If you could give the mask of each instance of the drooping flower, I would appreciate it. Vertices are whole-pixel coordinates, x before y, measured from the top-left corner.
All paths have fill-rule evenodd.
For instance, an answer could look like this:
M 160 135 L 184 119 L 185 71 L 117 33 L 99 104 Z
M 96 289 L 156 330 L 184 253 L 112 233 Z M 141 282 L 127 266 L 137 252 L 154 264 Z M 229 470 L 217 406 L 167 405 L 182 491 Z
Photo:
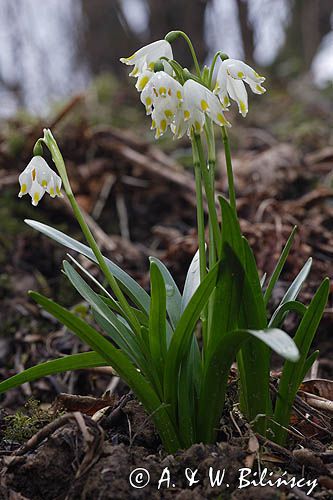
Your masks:
M 243 117 L 245 117 L 248 111 L 248 97 L 244 82 L 248 84 L 253 92 L 257 94 L 262 94 L 267 90 L 261 85 L 265 80 L 265 78 L 257 73 L 249 66 L 243 62 L 238 60 L 228 58 L 223 61 L 220 66 L 217 75 L 214 93 L 218 95 L 223 107 L 226 108 L 230 105 L 229 97 L 237 102 L 239 110 Z
M 181 106 L 183 99 L 183 88 L 181 84 L 164 71 L 159 71 L 153 75 L 142 91 L 140 98 L 146 109 L 146 113 L 152 115 L 152 129 L 156 129 L 155 137 L 158 138 L 166 131 L 169 125 L 172 125 L 176 113 Z
M 158 40 L 147 45 L 141 48 L 137 51 L 131 56 L 127 58 L 121 58 L 120 61 L 127 65 L 133 65 L 134 67 L 130 74 L 130 76 L 136 77 L 141 75 L 143 71 L 148 70 L 153 71 L 154 67 L 154 63 L 162 57 L 165 57 L 169 59 L 173 59 L 173 54 L 172 49 L 170 43 L 165 40 Z
M 152 73 L 152 76 L 143 88 L 140 98 L 142 102 L 146 108 L 147 114 L 150 114 L 152 110 L 151 109 L 153 104 L 160 98 L 170 97 L 176 101 L 182 101 L 183 97 L 183 88 L 181 84 L 167 73 L 163 71 L 160 71 L 156 73 Z
M 22 173 L 21 173 L 19 177 L 20 191 L 18 195 L 20 198 L 28 193 L 31 197 L 32 203 L 35 207 L 46 192 L 53 198 L 56 196 L 62 197 L 61 188 L 61 179 L 48 165 L 42 156 L 34 156 Z
M 199 117 L 198 113 L 195 113 L 195 111 L 202 113 L 212 119 L 217 125 L 224 126 L 230 126 L 223 113 L 224 109 L 218 98 L 208 89 L 208 88 L 191 79 L 185 82 L 184 87 L 184 104 L 183 108 L 184 112 L 184 121 L 192 121 L 194 116 Z M 197 132 L 201 132 L 203 125 L 202 119 L 199 119 L 193 124 Z M 200 130 L 198 124 L 201 124 Z

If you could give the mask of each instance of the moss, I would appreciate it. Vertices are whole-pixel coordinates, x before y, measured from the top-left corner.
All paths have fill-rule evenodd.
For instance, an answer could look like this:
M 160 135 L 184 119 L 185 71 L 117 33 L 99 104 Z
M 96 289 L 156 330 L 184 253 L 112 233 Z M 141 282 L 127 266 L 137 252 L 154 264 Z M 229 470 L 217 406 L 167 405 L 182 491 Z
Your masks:
M 5 417 L 6 427 L 3 434 L 3 438 L 7 441 L 19 443 L 23 443 L 33 436 L 38 430 L 59 416 L 59 413 L 52 413 L 49 411 L 41 409 L 39 405 L 39 401 L 33 398 L 32 398 L 27 401 L 23 410 L 19 410 L 14 414 Z

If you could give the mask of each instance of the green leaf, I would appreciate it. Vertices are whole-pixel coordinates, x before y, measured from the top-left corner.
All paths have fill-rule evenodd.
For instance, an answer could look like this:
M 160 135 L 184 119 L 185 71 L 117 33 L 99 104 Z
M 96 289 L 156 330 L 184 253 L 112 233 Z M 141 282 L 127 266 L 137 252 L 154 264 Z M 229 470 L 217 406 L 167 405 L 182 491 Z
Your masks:
M 320 351 L 318 350 L 316 350 L 308 357 L 304 364 L 303 370 L 300 377 L 299 384 L 300 385 L 304 380 L 308 372 L 311 370 L 312 366 L 317 359 L 319 355 Z
M 205 361 L 204 373 L 199 401 L 197 430 L 198 428 L 198 440 L 206 443 L 210 443 L 214 441 L 223 409 L 228 378 L 230 369 L 237 352 L 243 344 L 248 342 L 249 338 L 253 337 L 275 351 L 280 355 L 294 361 L 298 359 L 298 350 L 292 339 L 284 331 L 277 329 L 255 330 L 250 329 L 244 330 L 243 329 L 230 332 L 225 335 L 222 335 L 218 343 Z
M 27 382 L 30 382 L 40 378 L 55 374 L 61 372 L 90 368 L 94 367 L 107 366 L 106 361 L 98 354 L 94 352 L 85 352 L 87 353 L 82 353 L 64 356 L 65 357 L 44 362 L 30 368 L 5 380 L 0 383 L 0 393 L 6 392 L 8 390 L 19 386 Z
M 190 264 L 186 277 L 184 286 L 183 293 L 181 300 L 181 312 L 183 312 L 198 287 L 200 283 L 200 268 L 199 249 L 195 254 Z
M 294 301 L 297 297 L 301 289 L 301 288 L 309 273 L 312 265 L 312 258 L 310 257 L 305 264 L 288 289 L 281 301 L 280 305 L 290 301 Z
M 149 307 L 150 297 L 138 283 L 119 267 L 108 258 L 104 257 L 107 265 L 112 273 L 119 282 L 122 289 L 140 309 L 149 313 Z M 96 263 L 97 261 L 95 255 L 89 247 L 75 240 L 64 233 L 40 222 L 26 219 L 25 221 L 28 225 L 68 248 L 80 253 Z
M 272 275 L 270 279 L 266 290 L 264 294 L 264 300 L 266 307 L 269 301 L 273 290 L 279 278 L 288 256 L 294 239 L 295 234 L 297 230 L 297 226 L 294 227 L 290 235 L 277 263 Z
M 240 383 L 241 407 L 251 421 L 259 414 L 263 414 L 268 415 L 272 413 L 272 408 L 269 389 L 269 372 L 270 352 L 268 346 L 252 337 L 243 345 L 237 356 L 237 362 L 240 375 Z M 243 289 L 238 327 L 244 329 L 264 330 L 267 326 L 266 310 L 261 290 L 258 273 L 254 269 L 256 265 L 252 250 L 250 248 L 248 243 L 245 238 L 243 239 L 246 273 Z M 259 433 L 265 434 L 266 419 L 259 419 L 255 424 L 255 428 Z
M 151 262 L 150 268 L 151 290 L 151 296 L 149 320 L 149 343 L 152 362 L 155 367 L 155 369 L 159 374 L 162 385 L 163 383 L 163 374 L 167 348 L 166 333 L 166 291 L 164 279 L 159 267 L 156 263 Z
M 65 260 L 63 263 L 64 270 L 66 275 L 72 284 L 80 294 L 91 306 L 93 310 L 97 312 L 96 319 L 98 321 L 100 315 L 109 324 L 108 333 L 116 344 L 135 362 L 137 363 L 140 368 L 144 368 L 145 362 L 141 352 L 140 339 L 130 329 L 125 326 L 109 308 L 105 303 L 88 285 L 72 266 Z
M 105 338 L 91 326 L 62 307 L 58 304 L 35 292 L 30 292 L 30 296 L 45 309 L 76 335 L 102 357 L 119 375 L 129 386 L 133 391 L 155 423 L 163 443 L 168 452 L 173 452 L 180 448 L 180 445 L 175 428 L 170 419 L 166 406 L 162 404 L 156 393 L 144 377 L 131 362 L 126 355 L 116 348 Z
M 274 440 L 280 444 L 284 444 L 287 436 L 287 432 L 284 428 L 288 427 L 290 419 L 291 411 L 293 402 L 302 379 L 307 361 L 308 354 L 312 341 L 321 319 L 327 302 L 329 290 L 329 279 L 326 278 L 318 289 L 306 311 L 296 332 L 294 339 L 300 353 L 300 358 L 298 362 L 294 364 L 286 361 L 284 365 L 279 385 L 279 390 L 275 408 L 274 419 L 279 425 L 274 428 L 275 435 Z
M 177 401 L 180 365 L 183 359 L 185 358 L 189 351 L 194 333 L 194 329 L 202 311 L 208 300 L 215 286 L 220 269 L 220 262 L 218 262 L 208 273 L 195 292 L 184 311 L 181 317 L 174 333 L 167 353 L 164 380 L 164 385 L 165 403 L 170 404 L 174 417 L 174 421 L 176 421 L 177 409 Z
M 179 290 L 171 274 L 167 268 L 160 260 L 155 257 L 150 257 L 149 260 L 157 265 L 164 279 L 166 291 L 166 305 L 168 313 L 169 318 L 171 322 L 173 329 L 175 329 L 179 320 L 181 313 L 181 304 L 182 298 Z
M 295 301 L 289 301 L 279 306 L 274 312 L 269 323 L 269 327 L 280 327 L 284 320 L 287 313 L 292 311 L 297 313 L 302 318 L 305 313 L 307 308 L 301 302 Z
M 196 438 L 196 423 L 197 411 L 196 404 L 198 400 L 200 389 L 200 384 L 202 373 L 201 358 L 198 343 L 196 338 L 194 335 L 193 338 L 190 350 L 188 354 L 181 363 L 179 378 L 178 409 L 179 433 L 182 441 L 182 445 L 187 448 L 197 441 Z
M 91 273 L 74 258 L 71 254 L 67 253 L 67 257 L 96 285 L 104 294 L 108 299 L 110 305 L 111 302 L 112 304 L 112 308 L 116 309 L 119 314 L 124 314 L 119 304 L 112 296 L 108 291 Z M 103 298 L 104 296 L 99 295 Z
M 225 242 L 233 249 L 233 251 L 242 264 L 243 260 L 243 246 L 241 229 L 237 218 L 234 211 L 226 199 L 221 196 L 218 197 L 221 208 L 222 216 L 222 252 Z
M 124 321 L 124 320 L 123 316 L 119 316 L 124 314 L 123 311 L 120 306 L 119 302 L 113 299 L 113 297 L 110 301 L 109 297 L 101 296 L 103 295 L 98 294 L 98 295 L 109 308 L 114 311 L 117 315 L 118 319 Z M 140 324 L 141 325 L 148 326 L 149 318 L 147 314 L 141 310 L 133 307 L 130 308 L 137 318 Z M 126 322 L 127 327 L 130 328 L 128 322 Z

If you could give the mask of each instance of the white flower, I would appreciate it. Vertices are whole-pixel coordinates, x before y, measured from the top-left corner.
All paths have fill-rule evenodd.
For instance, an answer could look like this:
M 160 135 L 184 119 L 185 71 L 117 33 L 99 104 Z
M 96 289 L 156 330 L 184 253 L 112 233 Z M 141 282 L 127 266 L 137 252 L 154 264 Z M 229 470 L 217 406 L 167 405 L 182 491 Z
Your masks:
M 152 106 L 156 103 L 158 99 L 163 98 L 170 97 L 176 101 L 180 103 L 183 99 L 183 88 L 181 84 L 168 74 L 164 71 L 160 71 L 156 73 L 152 73 L 152 77 L 144 87 L 140 96 L 141 102 L 145 105 L 147 114 L 151 114 Z
M 46 192 L 53 198 L 56 196 L 62 197 L 61 190 L 61 178 L 52 170 L 41 156 L 34 156 L 19 177 L 20 191 L 18 195 L 20 198 L 28 193 L 31 197 L 32 203 L 35 207 Z
M 159 40 L 145 46 L 141 48 L 137 51 L 131 56 L 127 58 L 121 58 L 120 61 L 127 65 L 133 65 L 134 67 L 129 76 L 138 77 L 144 70 L 148 70 L 152 71 L 154 68 L 154 63 L 162 57 L 165 57 L 169 59 L 173 59 L 173 55 L 172 50 L 170 43 L 165 40 Z
M 153 75 L 142 91 L 140 98 L 146 109 L 146 113 L 152 115 L 152 129 L 156 129 L 155 137 L 158 138 L 166 131 L 169 125 L 172 125 L 175 115 L 183 102 L 183 86 L 163 70 L 153 74 Z
M 190 79 L 185 82 L 184 87 L 184 104 L 183 108 L 184 112 L 184 120 L 191 123 L 195 120 L 193 124 L 197 132 L 201 132 L 204 122 L 201 115 L 204 114 L 211 118 L 217 125 L 223 126 L 230 126 L 223 113 L 224 108 L 218 98 L 207 88 L 195 81 Z
M 244 82 L 248 84 L 253 92 L 257 94 L 262 94 L 267 90 L 261 85 L 265 80 L 265 78 L 259 75 L 248 65 L 241 61 L 233 59 L 227 59 L 222 62 L 218 71 L 214 93 L 218 95 L 223 107 L 227 108 L 230 104 L 229 97 L 238 103 L 239 111 L 244 118 L 248 111 L 248 97 Z
M 174 122 L 171 126 L 171 129 L 176 139 L 180 139 L 186 132 L 190 138 L 191 134 L 192 128 L 194 128 L 195 133 L 199 134 L 202 132 L 206 117 L 205 118 L 205 114 L 197 109 L 193 109 L 189 117 L 187 113 L 185 113 L 183 108 L 176 113 Z

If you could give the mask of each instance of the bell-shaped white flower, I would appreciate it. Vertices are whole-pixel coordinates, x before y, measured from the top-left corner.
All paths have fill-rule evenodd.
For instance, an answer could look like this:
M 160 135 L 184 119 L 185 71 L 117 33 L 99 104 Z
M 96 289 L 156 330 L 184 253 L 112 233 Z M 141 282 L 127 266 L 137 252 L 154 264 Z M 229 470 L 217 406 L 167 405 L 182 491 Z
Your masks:
M 175 115 L 175 119 L 171 127 L 175 139 L 180 139 L 186 132 L 189 137 L 191 136 L 192 129 L 194 129 L 195 133 L 199 134 L 202 132 L 205 122 L 206 118 L 205 114 L 201 111 L 197 109 L 192 109 L 189 117 L 188 111 L 184 111 L 183 106 Z
M 190 120 L 193 115 L 195 110 L 205 114 L 211 118 L 217 125 L 224 126 L 230 126 L 223 113 L 224 109 L 219 99 L 207 88 L 194 80 L 190 79 L 185 82 L 184 87 L 184 117 L 185 121 Z M 198 123 L 202 123 L 200 119 Z
M 217 73 L 216 84 L 213 92 L 218 95 L 223 107 L 227 108 L 230 104 L 229 97 L 237 102 L 239 110 L 243 117 L 245 117 L 248 111 L 248 97 L 244 82 L 248 84 L 253 92 L 257 94 L 262 94 L 267 90 L 261 85 L 265 80 L 265 78 L 257 73 L 248 65 L 241 61 L 233 59 L 226 59 L 221 64 Z
M 151 108 L 158 98 L 171 97 L 179 101 L 183 101 L 183 88 L 181 84 L 171 76 L 167 73 L 163 71 L 160 71 L 156 73 L 152 73 L 153 76 L 149 79 L 148 83 L 143 88 L 140 98 L 142 102 L 146 108 L 147 114 L 150 114 Z
M 135 86 L 138 91 L 141 92 L 142 92 L 147 85 L 148 83 L 154 75 L 154 72 L 153 72 L 149 70 L 144 70 L 139 76 L 138 78 Z
M 131 56 L 127 58 L 121 58 L 120 61 L 127 65 L 133 65 L 134 67 L 129 76 L 137 77 L 145 70 L 154 70 L 154 63 L 162 57 L 165 57 L 169 59 L 173 59 L 173 55 L 172 50 L 170 43 L 165 40 L 159 40 L 145 46 L 141 48 L 137 51 Z
M 156 129 L 155 139 L 159 137 L 164 134 L 168 127 L 174 123 L 176 113 L 181 107 L 181 102 L 174 94 L 168 95 L 168 94 L 164 97 L 159 97 L 155 99 L 154 104 L 154 108 L 152 112 L 152 129 Z
M 33 205 L 36 206 L 46 191 L 52 197 L 58 196 L 62 198 L 61 187 L 61 178 L 52 170 L 41 156 L 34 156 L 19 177 L 20 191 L 18 196 L 21 197 L 28 193 L 31 196 Z

